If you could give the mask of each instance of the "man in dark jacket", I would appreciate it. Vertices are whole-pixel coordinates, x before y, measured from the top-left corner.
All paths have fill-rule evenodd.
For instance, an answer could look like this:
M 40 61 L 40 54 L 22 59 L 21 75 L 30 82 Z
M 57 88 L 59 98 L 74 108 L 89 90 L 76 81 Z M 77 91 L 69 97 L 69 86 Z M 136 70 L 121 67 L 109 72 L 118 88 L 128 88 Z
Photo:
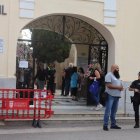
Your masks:
M 55 92 L 55 77 L 56 73 L 55 66 L 52 62 L 48 67 L 47 70 L 47 90 L 50 90 L 53 95 Z
M 45 85 L 46 79 L 46 71 L 45 71 L 43 63 L 40 63 L 38 68 L 37 73 L 35 77 L 35 80 L 37 80 L 37 83 L 38 89 L 42 89 L 43 90 Z
M 140 98 L 140 71 L 138 74 L 138 79 L 133 81 L 130 86 L 129 89 L 130 91 L 134 91 L 134 96 L 132 97 L 133 107 L 135 114 L 135 124 L 134 128 L 139 128 L 139 112 Z

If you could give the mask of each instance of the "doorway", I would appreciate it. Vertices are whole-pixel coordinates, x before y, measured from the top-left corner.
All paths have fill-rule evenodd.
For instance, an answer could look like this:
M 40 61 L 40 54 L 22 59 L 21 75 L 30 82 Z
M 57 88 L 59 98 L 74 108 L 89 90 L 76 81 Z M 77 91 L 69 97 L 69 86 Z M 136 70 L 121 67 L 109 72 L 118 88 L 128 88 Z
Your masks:
M 48 39 L 44 40 L 46 41 L 40 40 L 35 34 L 34 39 L 32 38 L 29 40 L 22 39 L 18 39 L 18 46 L 23 51 L 22 55 L 25 56 L 24 58 L 28 63 L 32 68 L 31 88 L 34 88 L 34 77 L 36 73 L 36 63 L 39 59 L 44 63 L 46 68 L 46 64 L 50 63 L 47 58 L 43 58 L 48 55 L 49 55 L 50 49 L 47 54 L 46 52 L 40 59 L 39 51 L 40 53 L 44 45 L 45 46 L 50 46 L 51 52 L 55 52 L 56 54 L 56 49 L 53 49 L 58 46 L 60 46 L 59 50 L 62 50 L 61 47 L 66 46 L 71 49 L 71 46 L 75 46 L 74 47 L 75 52 L 73 56 L 69 55 L 68 59 L 64 56 L 65 59 L 63 63 L 59 63 L 59 57 L 56 57 L 55 61 L 52 61 L 60 65 L 57 67 L 61 70 L 60 71 L 58 75 L 61 77 L 61 73 L 64 67 L 68 66 L 69 62 L 73 61 L 72 62 L 79 66 L 83 65 L 83 61 L 85 62 L 84 65 L 87 61 L 85 68 L 92 62 L 90 61 L 98 62 L 101 66 L 103 72 L 105 73 L 107 72 L 108 52 L 108 44 L 107 42 L 100 32 L 95 28 L 86 22 L 78 18 L 66 15 L 52 15 L 48 16 L 45 16 L 38 18 L 26 25 L 23 29 L 29 29 L 31 32 L 33 38 L 34 31 L 35 32 L 39 32 L 37 31 L 43 30 L 47 35 L 48 33 Z M 19 69 L 19 62 L 21 61 L 21 57 L 17 56 L 17 69 Z M 57 77 L 57 82 L 61 84 L 61 78 L 59 82 L 58 78 Z M 28 50 L 32 48 L 32 52 Z M 28 57 L 27 60 L 26 60 L 26 55 Z M 69 49 L 69 53 L 67 54 L 70 54 L 70 49 Z M 79 50 L 85 50 L 81 52 Z M 60 88 L 60 85 L 56 87 Z M 29 54 L 28 56 L 28 52 L 30 52 Z M 59 56 L 61 55 L 57 55 L 55 56 Z M 41 52 L 44 53 L 45 51 Z M 25 69 L 26 71 L 26 68 L 22 68 Z M 30 60 L 28 60 L 29 57 Z M 25 46 L 30 46 L 28 47 Z

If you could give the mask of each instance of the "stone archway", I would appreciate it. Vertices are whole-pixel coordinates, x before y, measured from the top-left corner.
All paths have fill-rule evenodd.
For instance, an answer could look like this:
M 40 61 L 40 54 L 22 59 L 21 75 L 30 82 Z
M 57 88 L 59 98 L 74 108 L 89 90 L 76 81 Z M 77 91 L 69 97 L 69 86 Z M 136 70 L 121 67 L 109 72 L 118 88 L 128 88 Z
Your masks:
M 33 29 L 42 29 L 52 31 L 58 33 L 62 35 L 62 40 L 66 42 L 65 38 L 67 38 L 69 39 L 69 43 L 79 45 L 79 44 L 84 45 L 90 46 L 88 62 L 89 64 L 91 60 L 89 59 L 97 59 L 97 60 L 101 65 L 104 71 L 107 71 L 107 59 L 108 44 L 107 42 L 100 32 L 92 26 L 86 22 L 82 20 L 81 19 L 66 15 L 52 15 L 48 16 L 44 16 L 37 19 L 26 25 L 24 28 Z M 106 61 L 101 60 L 103 59 L 106 60 Z M 98 56 L 101 54 L 101 57 Z M 95 53 L 99 53 L 95 55 Z
M 90 21 L 80 20 L 84 18 L 82 17 L 76 18 L 75 15 L 46 15 L 48 16 L 43 16 L 34 20 L 26 25 L 23 29 L 42 29 L 55 32 L 61 34 L 63 38 L 62 39 L 63 41 L 67 41 L 64 39 L 68 37 L 69 41 L 68 43 L 75 44 L 75 45 L 80 47 L 84 45 L 88 47 L 86 47 L 88 50 L 88 59 L 87 63 L 91 63 L 89 62 L 94 59 L 100 63 L 104 71 L 107 71 L 108 55 L 108 44 L 106 40 L 102 34 L 96 29 L 98 29 L 96 26 L 96 28 L 87 22 L 91 22 Z M 99 25 L 99 23 L 96 23 L 95 26 Z M 103 31 L 107 31 L 106 29 Z M 99 29 L 101 29 L 100 26 Z

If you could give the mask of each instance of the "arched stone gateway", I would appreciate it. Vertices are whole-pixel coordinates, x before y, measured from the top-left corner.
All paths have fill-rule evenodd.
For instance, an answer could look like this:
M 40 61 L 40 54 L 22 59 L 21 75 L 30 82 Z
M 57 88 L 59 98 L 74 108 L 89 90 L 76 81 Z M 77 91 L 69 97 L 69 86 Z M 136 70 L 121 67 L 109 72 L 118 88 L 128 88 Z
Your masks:
M 107 60 L 108 54 L 107 56 L 108 50 L 108 46 L 107 42 L 100 32 L 92 26 L 86 22 L 82 20 L 81 19 L 66 15 L 51 15 L 49 16 L 44 16 L 40 18 L 36 19 L 30 23 L 26 25 L 23 29 L 42 29 L 54 32 L 59 34 L 62 36 L 61 41 L 66 42 L 80 46 L 86 45 L 88 48 L 88 63 L 87 61 L 88 65 L 92 60 L 100 63 L 103 71 L 107 72 Z M 67 37 L 67 41 L 66 39 Z
M 53 37 L 55 38 L 55 42 L 54 40 L 49 40 L 52 44 L 56 44 L 59 42 L 64 42 L 70 44 L 75 47 L 75 52 L 74 59 L 75 65 L 79 66 L 83 66 L 84 65 L 87 67 L 89 63 L 93 62 L 98 63 L 100 63 L 102 69 L 106 74 L 107 70 L 108 52 L 108 44 L 106 40 L 103 36 L 96 28 L 92 26 L 87 22 L 84 21 L 79 18 L 68 15 L 50 15 L 48 16 L 44 16 L 34 20 L 26 25 L 23 29 L 30 29 L 31 31 L 35 29 L 42 29 L 47 31 L 56 33 L 60 35 L 59 37 L 57 36 Z M 18 39 L 19 42 L 26 41 L 28 41 L 26 40 Z M 85 55 L 88 56 L 83 59 L 82 57 L 81 59 L 82 54 L 84 57 Z M 35 67 L 34 65 L 35 63 L 33 60 L 33 70 Z M 60 79 L 57 79 L 57 83 L 60 83 Z M 38 42 L 38 40 L 34 40 L 34 42 Z M 30 42 L 32 42 L 32 40 L 28 40 Z M 84 51 L 80 51 L 83 49 L 84 47 Z M 62 71 L 59 71 L 59 75 L 60 77 L 60 72 Z M 33 76 L 35 73 L 36 72 L 33 72 Z M 60 87 L 60 85 L 56 86 L 59 87 Z M 74 54 L 73 52 L 72 56 Z M 81 52 L 81 57 L 80 55 Z M 86 58 L 86 62 L 85 60 Z M 84 60 L 84 64 L 83 62 Z

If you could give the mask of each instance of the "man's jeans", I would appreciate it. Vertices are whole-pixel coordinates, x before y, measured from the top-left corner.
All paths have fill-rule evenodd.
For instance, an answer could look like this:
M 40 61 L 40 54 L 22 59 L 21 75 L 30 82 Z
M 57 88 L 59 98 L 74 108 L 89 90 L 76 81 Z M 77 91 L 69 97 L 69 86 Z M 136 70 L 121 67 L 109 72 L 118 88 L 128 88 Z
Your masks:
M 119 97 L 114 97 L 108 94 L 108 98 L 107 98 L 105 111 L 104 118 L 104 126 L 108 126 L 109 117 L 110 115 L 111 122 L 111 126 L 115 126 L 116 124 L 116 119 L 115 121 L 116 114 L 118 107 Z

